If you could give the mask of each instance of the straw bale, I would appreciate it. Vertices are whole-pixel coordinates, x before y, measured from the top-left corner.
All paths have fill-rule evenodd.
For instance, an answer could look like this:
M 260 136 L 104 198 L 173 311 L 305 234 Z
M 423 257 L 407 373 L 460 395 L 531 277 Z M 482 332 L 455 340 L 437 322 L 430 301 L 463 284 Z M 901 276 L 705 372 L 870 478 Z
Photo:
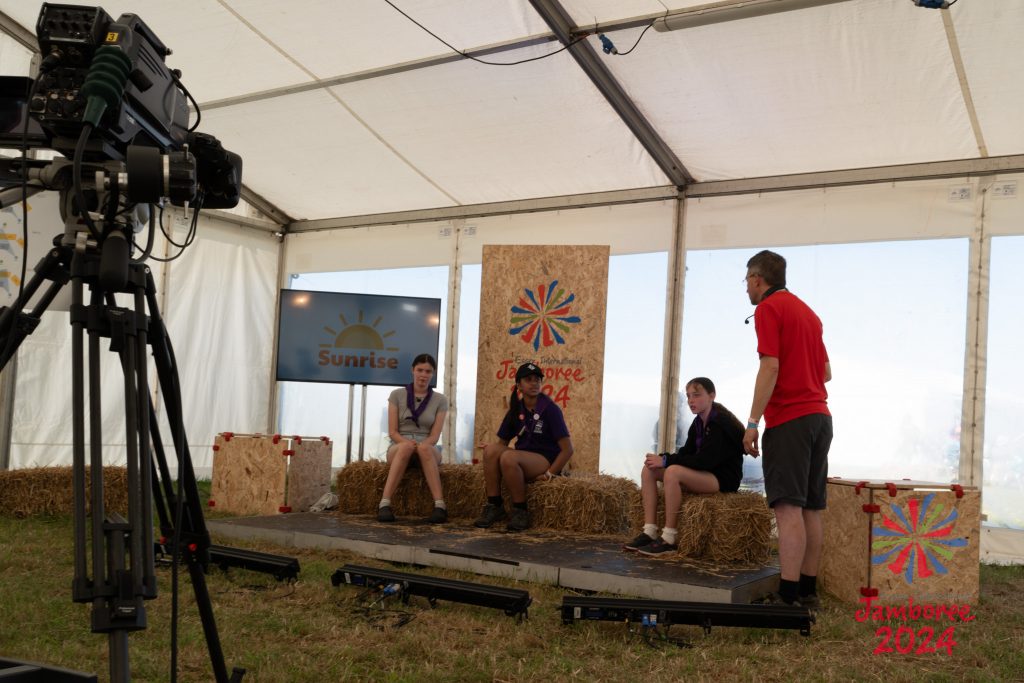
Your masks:
M 718 563 L 755 564 L 767 561 L 771 550 L 772 516 L 762 495 L 752 492 L 706 494 L 684 494 L 677 524 L 679 549 L 677 557 L 702 560 Z M 640 532 L 643 525 L 643 509 L 638 495 L 632 516 L 634 533 Z M 664 499 L 659 494 L 658 521 L 664 520 Z
M 48 467 L 5 471 L 0 471 L 0 514 L 9 515 L 19 518 L 38 515 L 62 515 L 71 514 L 73 510 L 72 468 L 68 467 Z M 103 467 L 104 504 L 106 511 L 127 515 L 127 470 L 122 467 Z M 86 468 L 86 505 L 91 490 L 89 468 Z
M 533 527 L 585 533 L 620 534 L 628 532 L 631 510 L 639 494 L 636 485 L 630 480 L 604 475 L 574 473 L 572 477 L 559 477 L 547 482 L 539 482 L 528 486 L 527 500 Z M 371 514 L 375 512 L 386 480 L 387 464 L 376 461 L 350 464 L 340 470 L 336 479 L 340 514 Z M 450 518 L 457 519 L 474 519 L 486 502 L 482 465 L 441 465 L 442 484 Z M 417 468 L 408 470 L 392 499 L 392 508 L 397 516 L 427 516 L 432 508 L 432 501 L 421 471 Z M 512 505 L 504 491 L 506 507 Z

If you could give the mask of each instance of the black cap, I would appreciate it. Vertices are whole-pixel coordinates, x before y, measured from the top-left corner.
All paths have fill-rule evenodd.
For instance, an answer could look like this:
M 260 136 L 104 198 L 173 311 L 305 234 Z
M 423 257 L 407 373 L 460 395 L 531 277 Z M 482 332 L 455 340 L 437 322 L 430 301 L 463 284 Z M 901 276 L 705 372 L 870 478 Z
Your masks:
M 544 373 L 538 366 L 532 363 L 525 363 L 518 368 L 515 377 L 515 381 L 517 382 L 526 377 L 535 376 L 542 379 L 544 378 Z

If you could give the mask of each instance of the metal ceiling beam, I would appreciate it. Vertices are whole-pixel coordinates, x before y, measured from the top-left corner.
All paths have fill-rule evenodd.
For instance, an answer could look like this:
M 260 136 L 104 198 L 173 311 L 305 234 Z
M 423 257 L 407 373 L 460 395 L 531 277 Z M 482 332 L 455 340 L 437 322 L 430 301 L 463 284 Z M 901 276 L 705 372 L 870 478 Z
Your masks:
M 1024 155 L 1005 156 L 855 169 L 731 180 L 696 182 L 688 186 L 681 193 L 675 186 L 665 186 L 480 204 L 313 220 L 296 221 L 287 226 L 287 232 L 293 233 L 458 219 L 636 203 L 682 198 L 694 198 L 870 184 L 945 178 L 964 178 L 1009 173 L 1024 173 Z
M 243 184 L 240 197 L 280 226 L 286 226 L 294 221 L 294 219 L 262 196 Z
M 849 0 L 745 0 L 741 2 L 717 2 L 672 12 L 654 21 L 655 30 L 663 32 L 764 16 L 784 12 L 812 8 Z
M 227 107 L 343 85 L 451 63 L 466 60 L 466 56 L 454 52 L 442 55 L 430 57 L 344 75 L 292 85 L 201 103 L 200 108 L 206 110 Z M 465 51 L 472 57 L 481 58 L 536 45 L 554 42 L 556 38 L 552 34 L 542 36 L 531 36 L 513 41 L 498 43 Z
M 297 221 L 287 225 L 288 234 L 314 231 L 449 220 L 548 211 L 574 209 L 598 206 L 655 201 L 679 198 L 679 190 L 675 186 L 668 185 L 658 187 L 560 196 L 470 205 L 446 207 L 314 220 Z
M 0 12 L 0 30 L 12 38 L 33 53 L 37 53 L 39 49 L 37 39 L 34 33 L 26 28 L 18 22 L 5 13 Z
M 810 173 L 731 180 L 697 182 L 685 188 L 684 193 L 687 198 L 705 197 L 867 184 L 945 178 L 955 178 L 1024 172 L 1024 155 L 1005 156 L 910 164 Z
M 569 46 L 568 51 L 638 140 L 673 184 L 681 188 L 695 181 L 682 163 L 632 101 L 586 40 L 573 43 L 577 30 L 570 16 L 557 0 L 530 0 L 531 4 L 563 44 Z

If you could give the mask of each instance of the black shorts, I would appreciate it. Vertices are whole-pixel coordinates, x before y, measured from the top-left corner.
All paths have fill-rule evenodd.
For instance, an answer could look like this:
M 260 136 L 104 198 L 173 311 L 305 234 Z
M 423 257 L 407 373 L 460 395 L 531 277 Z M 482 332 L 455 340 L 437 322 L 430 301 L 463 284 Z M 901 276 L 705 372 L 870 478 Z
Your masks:
M 828 472 L 827 457 L 833 434 L 831 416 L 823 414 L 812 414 L 797 418 L 766 430 L 762 438 L 763 468 L 767 501 L 770 508 L 779 502 L 785 502 L 805 509 L 820 510 L 826 508 L 826 488 Z

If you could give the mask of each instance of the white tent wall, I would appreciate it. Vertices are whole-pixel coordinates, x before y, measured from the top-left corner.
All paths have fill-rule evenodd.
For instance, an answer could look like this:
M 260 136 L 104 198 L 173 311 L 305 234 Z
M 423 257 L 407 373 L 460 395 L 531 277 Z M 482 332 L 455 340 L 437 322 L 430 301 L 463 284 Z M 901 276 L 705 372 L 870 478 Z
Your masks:
M 194 465 L 201 474 L 209 474 L 212 439 L 218 431 L 253 432 L 266 430 L 269 368 L 273 344 L 273 316 L 279 243 L 275 236 L 200 217 L 198 236 L 182 257 L 166 267 L 150 260 L 162 311 L 175 351 L 183 397 L 185 426 Z M 71 331 L 68 312 L 51 310 L 19 350 L 10 461 L 12 468 L 66 465 L 71 463 Z M 109 464 L 124 464 L 123 380 L 117 356 L 108 352 L 109 341 L 101 341 L 103 432 L 103 459 Z M 150 359 L 150 383 L 161 410 L 164 388 L 159 385 Z M 177 247 L 165 245 L 161 237 L 154 253 L 177 253 Z M 170 432 L 165 419 L 161 420 L 161 434 L 165 444 L 170 444 Z M 186 233 L 180 227 L 174 236 L 180 244 Z M 50 193 L 35 198 L 36 203 L 47 203 Z M 173 453 L 168 449 L 168 462 L 175 468 Z M 119 296 L 119 305 L 127 305 L 127 300 Z

